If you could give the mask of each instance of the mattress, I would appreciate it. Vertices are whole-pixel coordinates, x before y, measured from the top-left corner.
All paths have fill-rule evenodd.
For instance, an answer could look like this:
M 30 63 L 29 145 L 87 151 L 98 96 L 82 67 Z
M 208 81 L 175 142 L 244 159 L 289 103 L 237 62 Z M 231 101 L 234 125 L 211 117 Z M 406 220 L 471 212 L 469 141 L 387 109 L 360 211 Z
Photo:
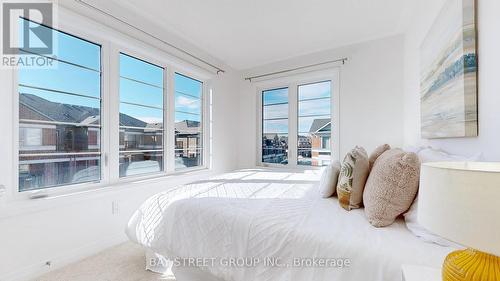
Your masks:
M 383 228 L 375 228 L 366 221 L 362 208 L 348 212 L 339 206 L 336 198 L 322 199 L 317 188 L 321 170 L 294 171 L 277 169 L 247 169 L 221 175 L 208 180 L 199 181 L 157 194 L 147 200 L 135 213 L 130 220 L 126 232 L 131 240 L 144 246 L 148 251 L 167 258 L 177 267 L 192 267 L 221 280 L 343 280 L 401 281 L 401 265 L 406 264 L 440 267 L 447 254 L 454 249 L 422 241 L 409 232 L 402 220 L 397 220 L 393 225 Z

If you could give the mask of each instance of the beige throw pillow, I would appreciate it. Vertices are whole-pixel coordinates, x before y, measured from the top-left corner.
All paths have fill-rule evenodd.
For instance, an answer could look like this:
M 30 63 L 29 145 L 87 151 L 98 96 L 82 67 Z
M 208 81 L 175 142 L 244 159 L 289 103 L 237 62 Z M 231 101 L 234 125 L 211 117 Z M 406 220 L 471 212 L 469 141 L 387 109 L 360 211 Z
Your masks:
M 409 209 L 417 193 L 419 184 L 420 162 L 416 153 L 408 153 L 398 149 L 392 149 L 382 154 L 377 160 L 368 178 L 363 196 L 365 208 L 365 214 L 368 220 L 373 226 L 380 227 L 387 226 L 393 223 L 398 216 Z
M 390 150 L 391 148 L 389 144 L 384 144 L 379 146 L 370 154 L 369 158 L 369 162 L 370 170 L 372 169 L 374 164 L 378 157 L 382 155 L 385 151 Z
M 360 208 L 362 205 L 364 187 L 369 173 L 369 166 L 368 157 L 365 149 L 357 146 L 346 155 L 343 161 L 337 187 L 337 191 L 339 203 L 343 208 L 349 211 L 352 209 Z
M 335 161 L 325 168 L 323 172 L 320 180 L 319 187 L 320 194 L 323 198 L 327 198 L 332 196 L 335 195 L 337 183 L 341 167 L 341 166 L 339 161 Z

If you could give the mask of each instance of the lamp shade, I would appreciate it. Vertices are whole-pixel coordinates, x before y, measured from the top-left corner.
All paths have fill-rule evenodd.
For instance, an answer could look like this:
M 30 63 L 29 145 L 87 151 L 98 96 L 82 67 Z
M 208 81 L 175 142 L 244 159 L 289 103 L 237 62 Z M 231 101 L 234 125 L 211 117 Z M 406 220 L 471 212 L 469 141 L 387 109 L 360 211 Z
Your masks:
M 418 208 L 418 220 L 421 225 L 438 235 L 465 246 L 500 257 L 500 163 L 460 162 L 437 162 L 423 164 L 421 169 Z

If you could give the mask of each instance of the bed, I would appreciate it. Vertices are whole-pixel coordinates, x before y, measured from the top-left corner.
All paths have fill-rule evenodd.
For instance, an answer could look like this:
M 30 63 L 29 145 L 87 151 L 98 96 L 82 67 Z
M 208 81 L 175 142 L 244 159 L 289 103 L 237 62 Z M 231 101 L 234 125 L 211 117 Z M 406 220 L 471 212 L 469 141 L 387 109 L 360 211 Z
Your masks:
M 348 212 L 341 208 L 335 198 L 322 199 L 317 188 L 320 175 L 320 170 L 294 171 L 268 168 L 240 170 L 193 183 L 157 194 L 147 200 L 135 213 L 130 220 L 126 232 L 130 239 L 146 248 L 149 254 L 170 259 L 170 263 L 152 266 L 151 259 L 147 262 L 149 270 L 162 271 L 172 265 L 178 281 L 191 280 L 247 281 L 254 280 L 346 280 L 401 281 L 401 265 L 406 264 L 440 267 L 446 255 L 453 249 L 422 241 L 407 230 L 402 219 L 387 228 L 375 228 L 366 221 L 362 208 Z

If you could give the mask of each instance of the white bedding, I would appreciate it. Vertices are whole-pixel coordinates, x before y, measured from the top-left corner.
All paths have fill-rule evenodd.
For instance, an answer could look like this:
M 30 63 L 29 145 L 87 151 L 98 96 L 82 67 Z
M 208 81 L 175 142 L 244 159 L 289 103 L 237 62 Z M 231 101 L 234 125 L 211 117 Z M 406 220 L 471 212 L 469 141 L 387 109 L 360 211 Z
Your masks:
M 408 264 L 440 267 L 445 257 L 452 249 L 421 241 L 407 230 L 402 219 L 387 228 L 374 228 L 366 221 L 362 208 L 348 212 L 341 208 L 335 198 L 322 199 L 317 188 L 319 171 L 290 172 L 272 169 L 253 169 L 233 172 L 205 181 L 201 181 L 155 195 L 146 201 L 130 220 L 127 233 L 130 239 L 142 245 L 151 251 L 170 258 L 204 258 L 203 263 L 209 265 L 201 269 L 222 280 L 248 281 L 253 280 L 335 280 L 348 281 L 355 280 L 401 281 L 401 264 Z M 350 261 L 349 267 L 316 266 L 308 267 L 269 266 L 264 264 L 265 258 L 279 258 L 279 265 L 293 265 L 294 261 L 311 262 L 314 257 L 330 262 L 342 258 Z M 249 266 L 226 266 L 230 258 L 258 258 L 256 263 Z

